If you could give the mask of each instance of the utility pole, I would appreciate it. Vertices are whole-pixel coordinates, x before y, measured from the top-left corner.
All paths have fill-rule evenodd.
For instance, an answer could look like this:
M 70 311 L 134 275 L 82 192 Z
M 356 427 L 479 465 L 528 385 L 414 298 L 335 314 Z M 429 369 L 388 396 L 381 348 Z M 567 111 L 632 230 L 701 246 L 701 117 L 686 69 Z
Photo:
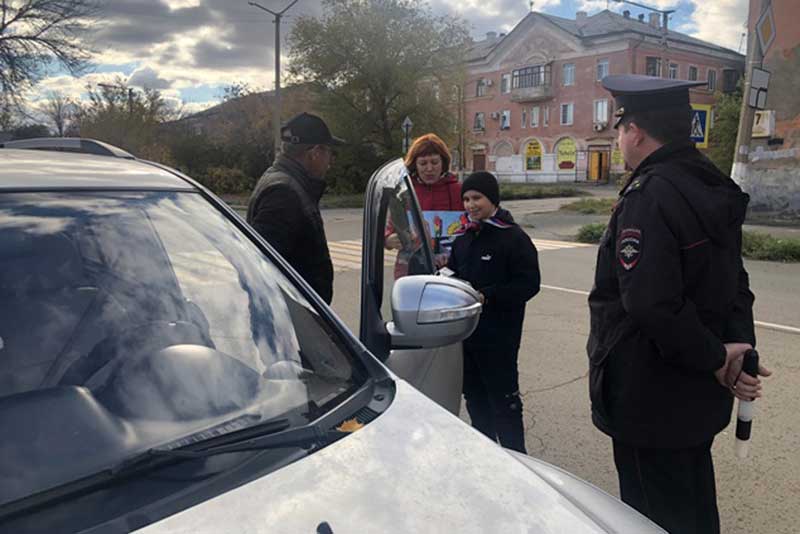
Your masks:
M 280 25 L 283 15 L 299 0 L 293 0 L 287 7 L 280 11 L 276 12 L 262 6 L 255 2 L 249 1 L 249 5 L 266 11 L 274 16 L 275 32 L 275 80 L 273 120 L 274 152 L 276 158 L 279 153 L 281 145 L 280 133 L 281 125 L 281 105 L 280 82 Z
M 755 109 L 749 106 L 749 96 L 754 68 L 762 66 L 764 52 L 761 48 L 758 36 L 758 31 L 754 28 L 748 40 L 748 47 L 746 53 L 745 82 L 743 90 L 739 125 L 736 142 L 736 150 L 731 174 L 734 181 L 739 184 L 747 177 L 749 164 L 749 151 L 755 114 Z M 766 0 L 761 7 L 761 14 L 771 7 L 771 0 Z M 758 18 L 753 19 L 748 15 L 748 20 L 758 20 Z

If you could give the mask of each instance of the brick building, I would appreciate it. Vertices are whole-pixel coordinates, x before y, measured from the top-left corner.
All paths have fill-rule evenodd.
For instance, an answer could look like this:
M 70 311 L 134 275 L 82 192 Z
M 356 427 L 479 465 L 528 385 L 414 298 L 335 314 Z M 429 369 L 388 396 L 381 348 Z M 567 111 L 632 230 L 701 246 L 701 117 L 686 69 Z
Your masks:
M 692 89 L 691 100 L 693 104 L 713 105 L 715 90 L 729 91 L 734 88 L 744 68 L 744 56 L 730 50 L 663 28 L 657 13 L 647 19 L 626 12 L 622 15 L 605 10 L 591 16 L 579 11 L 574 20 L 533 12 L 529 13 L 508 35 L 489 33 L 485 40 L 475 43 L 468 55 L 464 97 L 465 163 L 468 170 L 489 169 L 505 180 L 543 182 L 586 180 L 607 180 L 610 175 L 624 172 L 624 163 L 616 146 L 616 134 L 609 124 L 615 105 L 599 81 L 608 74 L 634 73 L 693 80 L 708 80 L 710 88 Z

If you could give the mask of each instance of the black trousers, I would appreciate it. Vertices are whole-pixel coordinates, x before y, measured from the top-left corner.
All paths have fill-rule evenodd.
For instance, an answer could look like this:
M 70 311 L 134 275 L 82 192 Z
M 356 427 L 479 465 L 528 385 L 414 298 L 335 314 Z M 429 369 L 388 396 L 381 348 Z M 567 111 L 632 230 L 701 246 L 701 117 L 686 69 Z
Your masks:
M 522 401 L 519 393 L 517 359 L 519 348 L 507 349 L 494 349 L 464 344 L 463 392 L 466 402 L 466 407 L 472 422 L 472 426 L 494 441 L 499 441 L 504 447 L 525 453 Z
M 700 446 L 683 449 L 659 449 L 635 447 L 613 440 L 614 458 L 618 473 L 622 500 L 672 534 L 719 534 L 720 530 L 711 447 L 713 440 Z

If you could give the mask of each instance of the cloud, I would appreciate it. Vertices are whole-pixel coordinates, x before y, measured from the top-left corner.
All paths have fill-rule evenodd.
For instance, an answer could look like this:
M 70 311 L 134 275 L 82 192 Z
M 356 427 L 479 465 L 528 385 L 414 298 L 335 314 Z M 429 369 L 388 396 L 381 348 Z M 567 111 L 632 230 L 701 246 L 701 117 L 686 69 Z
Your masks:
M 748 0 L 690 0 L 694 6 L 694 10 L 685 28 L 690 35 L 734 50 L 738 50 L 742 32 L 746 32 L 746 26 L 748 11 Z
M 163 78 L 159 77 L 158 73 L 152 67 L 146 67 L 135 70 L 127 81 L 129 85 L 139 87 L 161 90 L 171 88 L 172 82 Z

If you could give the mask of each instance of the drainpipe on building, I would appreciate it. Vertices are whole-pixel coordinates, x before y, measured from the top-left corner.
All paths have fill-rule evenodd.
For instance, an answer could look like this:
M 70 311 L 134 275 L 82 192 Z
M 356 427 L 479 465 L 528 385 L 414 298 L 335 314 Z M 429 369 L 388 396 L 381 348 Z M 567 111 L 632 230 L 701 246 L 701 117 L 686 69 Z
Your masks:
M 749 96 L 753 67 L 762 67 L 763 59 L 763 52 L 760 45 L 757 32 L 754 27 L 748 40 L 747 58 L 745 72 L 745 82 L 743 91 L 739 125 L 736 143 L 736 151 L 730 177 L 740 186 L 749 173 L 749 154 L 755 110 L 748 105 Z M 761 15 L 771 6 L 771 0 L 765 0 L 761 8 Z M 748 21 L 759 20 L 751 17 L 752 13 L 748 13 Z

